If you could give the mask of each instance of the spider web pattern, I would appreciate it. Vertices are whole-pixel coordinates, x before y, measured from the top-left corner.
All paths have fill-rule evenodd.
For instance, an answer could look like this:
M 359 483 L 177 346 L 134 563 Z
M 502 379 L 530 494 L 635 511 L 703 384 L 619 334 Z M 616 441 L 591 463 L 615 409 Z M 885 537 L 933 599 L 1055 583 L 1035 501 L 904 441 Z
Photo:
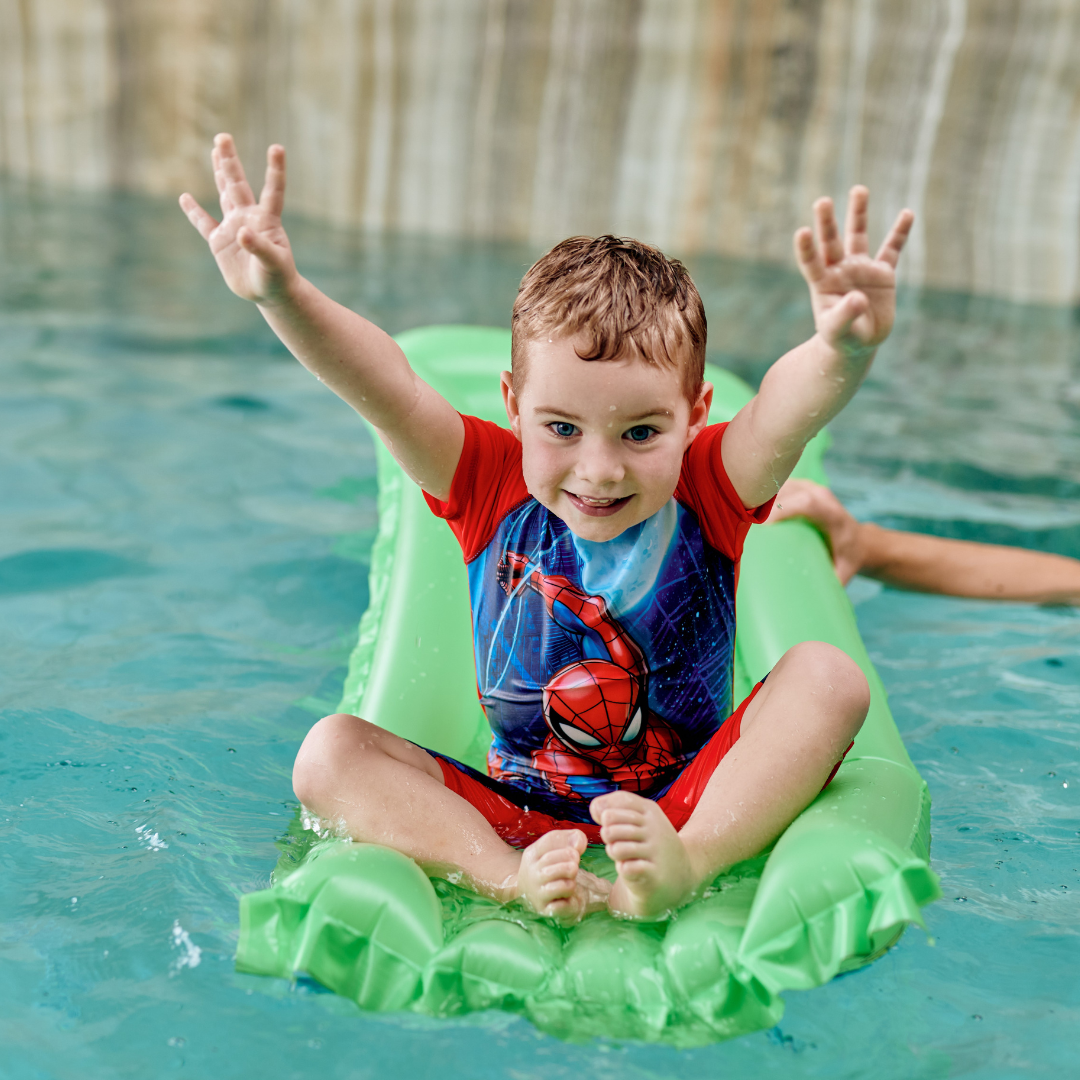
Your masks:
M 694 516 L 681 508 L 678 540 L 649 600 L 620 619 L 644 650 L 649 664 L 649 698 L 652 708 L 678 726 L 685 745 L 700 747 L 731 712 L 731 678 L 735 627 L 734 568 L 731 561 L 705 543 Z

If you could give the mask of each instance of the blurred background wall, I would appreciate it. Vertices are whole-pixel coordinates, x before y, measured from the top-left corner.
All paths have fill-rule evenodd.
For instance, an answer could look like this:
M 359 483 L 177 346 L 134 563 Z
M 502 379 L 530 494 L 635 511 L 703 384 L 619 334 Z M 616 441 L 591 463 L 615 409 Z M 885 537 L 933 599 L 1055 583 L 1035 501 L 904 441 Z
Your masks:
M 232 130 L 253 172 L 270 140 L 288 146 L 291 209 L 373 229 L 549 242 L 574 232 L 633 234 L 680 253 L 703 251 L 789 263 L 791 234 L 819 193 L 840 197 L 854 181 L 870 185 L 875 234 L 906 204 L 920 213 L 905 271 L 908 282 L 1038 302 L 1073 303 L 1080 289 L 1080 0 L 0 0 L 0 172 L 53 184 L 159 193 L 209 192 L 208 146 L 215 131 Z

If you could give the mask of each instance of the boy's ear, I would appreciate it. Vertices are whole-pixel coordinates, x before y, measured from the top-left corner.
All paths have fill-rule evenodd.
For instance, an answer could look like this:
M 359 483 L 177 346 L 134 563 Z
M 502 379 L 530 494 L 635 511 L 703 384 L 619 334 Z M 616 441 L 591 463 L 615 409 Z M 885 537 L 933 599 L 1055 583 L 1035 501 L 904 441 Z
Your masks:
M 512 432 L 517 439 L 521 441 L 520 424 L 520 412 L 517 398 L 514 391 L 511 372 L 503 371 L 501 375 L 501 388 L 504 404 Z
M 713 383 L 704 382 L 697 398 L 691 407 L 686 444 L 687 448 L 707 424 L 714 391 Z

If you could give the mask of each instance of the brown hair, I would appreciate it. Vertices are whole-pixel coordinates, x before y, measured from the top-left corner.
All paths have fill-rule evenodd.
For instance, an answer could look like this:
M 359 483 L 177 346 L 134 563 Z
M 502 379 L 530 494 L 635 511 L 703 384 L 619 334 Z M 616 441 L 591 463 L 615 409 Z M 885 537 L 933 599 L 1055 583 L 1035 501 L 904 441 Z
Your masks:
M 582 336 L 586 343 L 577 350 L 582 360 L 612 360 L 632 352 L 651 365 L 682 369 L 682 389 L 692 405 L 702 387 L 707 325 L 701 298 L 683 263 L 666 257 L 656 248 L 633 239 L 605 235 L 595 238 L 579 236 L 563 240 L 531 267 L 522 280 L 512 313 L 512 367 L 515 393 L 524 388 L 526 343 L 543 335 Z

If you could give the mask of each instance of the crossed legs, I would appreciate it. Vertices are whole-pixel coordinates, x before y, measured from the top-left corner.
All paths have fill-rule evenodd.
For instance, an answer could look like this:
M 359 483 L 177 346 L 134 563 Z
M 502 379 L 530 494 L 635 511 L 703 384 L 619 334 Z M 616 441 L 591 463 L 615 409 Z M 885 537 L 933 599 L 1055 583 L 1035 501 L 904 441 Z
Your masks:
M 677 832 L 656 802 L 628 792 L 616 792 L 594 799 L 590 810 L 619 874 L 614 887 L 579 868 L 579 859 L 586 846 L 585 834 L 573 827 L 547 833 L 522 852 L 505 843 L 475 807 L 445 787 L 437 761 L 420 748 L 352 715 L 336 714 L 319 721 L 304 740 L 293 770 L 294 791 L 304 806 L 344 828 L 353 838 L 396 848 L 435 874 L 459 873 L 474 890 L 501 901 L 521 897 L 538 912 L 571 922 L 607 904 L 616 913 L 653 918 L 681 903 L 724 868 L 756 853 L 778 836 L 818 792 L 865 719 L 870 694 L 862 672 L 841 650 L 819 642 L 806 642 L 788 651 L 743 714 L 740 738 L 717 766 L 688 822 Z
M 569 922 L 605 905 L 610 884 L 580 869 L 579 860 L 587 841 L 581 830 L 568 829 L 547 833 L 522 852 L 505 843 L 478 810 L 444 785 L 442 773 L 434 758 L 419 747 L 357 717 L 338 713 L 317 722 L 303 742 L 294 766 L 293 785 L 297 797 L 306 807 L 343 829 L 355 839 L 389 846 L 413 858 L 427 871 L 442 876 L 457 872 L 474 891 L 504 902 L 522 896 L 534 910 Z

